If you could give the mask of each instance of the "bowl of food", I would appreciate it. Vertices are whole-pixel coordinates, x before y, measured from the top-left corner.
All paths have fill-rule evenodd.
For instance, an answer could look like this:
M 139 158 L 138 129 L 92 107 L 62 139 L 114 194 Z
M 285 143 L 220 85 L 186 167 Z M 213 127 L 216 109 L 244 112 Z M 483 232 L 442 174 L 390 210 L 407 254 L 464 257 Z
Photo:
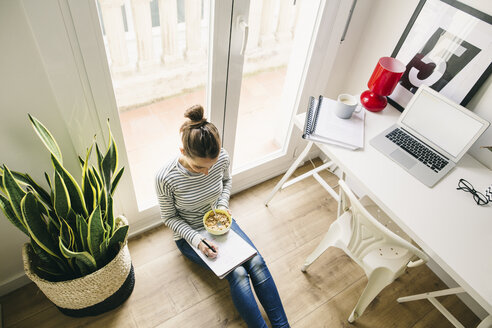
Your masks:
M 211 210 L 206 213 L 203 218 L 203 223 L 205 228 L 210 234 L 217 235 L 221 235 L 225 233 L 231 229 L 232 219 L 230 215 L 227 210 L 219 209 L 215 209 L 215 214 L 213 210 Z

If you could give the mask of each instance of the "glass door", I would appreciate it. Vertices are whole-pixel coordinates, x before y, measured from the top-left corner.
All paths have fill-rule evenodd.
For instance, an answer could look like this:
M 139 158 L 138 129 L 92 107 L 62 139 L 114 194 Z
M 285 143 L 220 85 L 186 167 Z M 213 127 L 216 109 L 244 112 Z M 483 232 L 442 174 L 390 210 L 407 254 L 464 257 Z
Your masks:
M 178 131 L 184 120 L 184 111 L 195 104 L 206 105 L 206 88 L 208 71 L 210 0 L 116 0 L 97 0 L 97 7 L 121 125 L 122 129 L 138 206 L 142 210 L 156 205 L 154 189 L 154 177 L 159 167 L 178 154 L 180 141 Z
M 274 160 L 286 154 L 290 121 L 295 108 L 295 98 L 288 95 L 298 95 L 301 82 L 300 75 L 295 76 L 293 68 L 305 67 L 308 52 L 292 57 L 293 50 L 298 48 L 303 39 L 311 39 L 313 24 L 298 24 L 301 3 L 294 6 L 294 1 L 264 0 L 219 1 L 201 0 L 97 0 L 97 7 L 123 135 L 138 206 L 142 210 L 156 205 L 153 183 L 155 172 L 167 161 L 178 154 L 179 136 L 178 132 L 186 109 L 195 104 L 202 104 L 209 112 L 209 117 L 223 132 L 224 146 L 232 156 L 233 175 L 259 169 L 259 164 Z M 304 15 L 316 15 L 315 11 Z
M 294 104 L 285 101 L 286 91 L 298 93 L 300 80 L 286 80 L 288 68 L 295 65 L 303 67 L 306 61 L 305 57 L 292 60 L 292 49 L 299 46 L 294 39 L 295 34 L 299 33 L 298 22 L 299 7 L 302 6 L 301 1 L 295 5 L 294 1 L 252 0 L 249 9 L 249 17 L 247 24 L 249 30 L 247 42 L 241 42 L 239 53 L 243 55 L 243 67 L 242 72 L 237 72 L 241 85 L 237 95 L 239 99 L 238 105 L 237 122 L 234 131 L 235 136 L 234 149 L 233 172 L 239 172 L 254 168 L 259 163 L 268 159 L 284 150 L 287 140 L 287 133 Z M 238 17 L 236 23 L 239 27 L 241 18 Z M 312 30 L 304 36 L 310 38 Z M 244 28 L 238 32 L 244 34 Z
M 305 77 L 313 46 L 316 28 L 320 22 L 319 15 L 325 2 L 319 1 L 250 0 L 250 3 L 239 1 L 234 2 L 231 30 L 231 43 L 229 55 L 229 66 L 224 124 L 224 146 L 232 156 L 233 190 L 241 190 L 262 181 L 279 173 L 280 163 L 291 162 L 294 155 L 294 148 L 289 138 L 292 127 L 292 119 L 299 106 L 299 101 L 305 85 Z

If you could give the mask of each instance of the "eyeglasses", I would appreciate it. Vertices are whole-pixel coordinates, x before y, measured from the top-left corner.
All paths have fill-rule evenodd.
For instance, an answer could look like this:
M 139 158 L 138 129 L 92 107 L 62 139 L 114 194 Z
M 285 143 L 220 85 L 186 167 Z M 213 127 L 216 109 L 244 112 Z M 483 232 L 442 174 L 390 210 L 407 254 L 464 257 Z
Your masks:
M 460 179 L 458 183 L 458 188 L 455 189 L 460 190 L 462 190 L 466 192 L 470 192 L 473 196 L 473 198 L 475 201 L 477 205 L 485 205 L 489 203 L 489 199 L 483 194 L 480 192 L 476 191 L 473 187 L 468 181 L 464 179 Z

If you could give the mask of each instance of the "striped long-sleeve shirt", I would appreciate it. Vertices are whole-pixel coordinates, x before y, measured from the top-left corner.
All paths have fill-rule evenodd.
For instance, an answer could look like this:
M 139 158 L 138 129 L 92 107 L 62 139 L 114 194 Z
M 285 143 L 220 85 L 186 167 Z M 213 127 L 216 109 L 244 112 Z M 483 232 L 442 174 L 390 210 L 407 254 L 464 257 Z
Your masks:
M 166 225 L 174 231 L 174 239 L 177 240 L 184 238 L 196 248 L 203 237 L 197 231 L 203 229 L 203 216 L 207 211 L 211 209 L 212 202 L 218 207 L 228 208 L 231 188 L 232 184 L 231 177 L 229 170 L 230 162 L 229 156 L 225 150 L 221 149 L 217 162 L 209 169 L 208 175 L 190 172 L 179 163 L 179 156 L 160 169 L 156 177 L 156 191 L 158 198 L 160 209 L 161 217 Z

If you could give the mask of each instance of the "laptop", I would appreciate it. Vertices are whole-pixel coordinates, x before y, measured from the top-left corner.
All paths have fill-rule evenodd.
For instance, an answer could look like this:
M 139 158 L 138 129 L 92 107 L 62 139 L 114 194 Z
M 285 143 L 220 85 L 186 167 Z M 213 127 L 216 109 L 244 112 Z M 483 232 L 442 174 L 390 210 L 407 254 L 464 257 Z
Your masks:
M 429 187 L 433 186 L 451 170 L 473 144 L 488 127 L 490 123 L 463 107 L 448 99 L 441 94 L 426 86 L 421 86 L 412 98 L 399 118 L 398 122 L 369 141 L 371 145 L 394 161 L 420 181 Z

